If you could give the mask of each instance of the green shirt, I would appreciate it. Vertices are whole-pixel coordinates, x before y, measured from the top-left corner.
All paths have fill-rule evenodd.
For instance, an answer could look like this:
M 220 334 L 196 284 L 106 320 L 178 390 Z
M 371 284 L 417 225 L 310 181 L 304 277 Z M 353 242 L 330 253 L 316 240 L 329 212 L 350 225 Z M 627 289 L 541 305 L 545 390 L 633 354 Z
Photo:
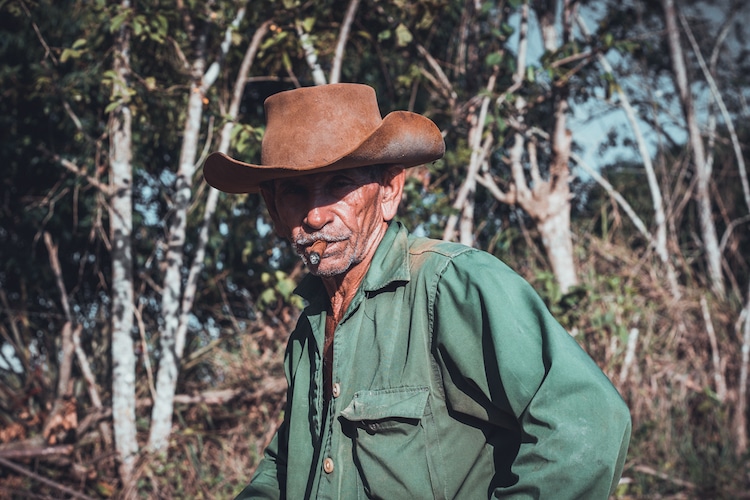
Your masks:
M 606 499 L 618 482 L 625 458 L 631 427 L 629 410 L 606 376 L 552 316 L 529 284 L 504 264 L 487 253 L 458 244 L 416 237 L 394 222 L 377 249 L 369 270 L 334 335 L 333 397 L 324 416 L 322 362 L 327 296 L 319 278 L 307 276 L 296 291 L 309 302 L 288 342 L 284 365 L 289 385 L 284 420 L 249 485 L 237 498 L 341 499 L 372 498 L 397 499 L 474 499 L 496 497 L 559 499 Z

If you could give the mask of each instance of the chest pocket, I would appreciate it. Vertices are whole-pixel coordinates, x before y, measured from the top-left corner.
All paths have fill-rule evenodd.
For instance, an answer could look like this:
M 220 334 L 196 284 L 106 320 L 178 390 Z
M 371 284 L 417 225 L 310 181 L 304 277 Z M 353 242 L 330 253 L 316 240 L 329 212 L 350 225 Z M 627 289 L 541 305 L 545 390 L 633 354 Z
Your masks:
M 393 499 L 397 498 L 432 499 L 441 497 L 440 489 L 437 485 L 440 476 L 436 468 L 438 456 L 436 437 L 429 404 L 429 389 L 424 386 L 371 391 L 361 391 L 355 394 L 351 402 L 339 415 L 352 440 L 354 460 L 365 492 L 369 498 Z

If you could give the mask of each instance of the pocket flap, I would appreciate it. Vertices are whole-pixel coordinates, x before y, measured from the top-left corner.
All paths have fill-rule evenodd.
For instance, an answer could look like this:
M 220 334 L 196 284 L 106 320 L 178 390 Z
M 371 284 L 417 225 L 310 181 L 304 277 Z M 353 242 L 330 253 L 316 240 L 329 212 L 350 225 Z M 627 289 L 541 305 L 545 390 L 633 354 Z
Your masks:
M 340 414 L 349 421 L 377 420 L 394 417 L 398 418 L 419 419 L 423 418 L 430 390 L 426 387 L 405 387 L 407 388 L 388 389 L 369 391 L 360 391 L 354 394 L 352 401 Z

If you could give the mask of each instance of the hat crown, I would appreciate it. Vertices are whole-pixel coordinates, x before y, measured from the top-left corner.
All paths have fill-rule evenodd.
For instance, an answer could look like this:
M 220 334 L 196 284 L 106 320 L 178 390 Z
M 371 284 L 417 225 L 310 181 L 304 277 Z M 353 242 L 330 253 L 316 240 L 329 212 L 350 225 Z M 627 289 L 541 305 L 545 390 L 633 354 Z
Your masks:
M 262 144 L 261 161 L 262 165 L 284 165 L 299 168 L 333 162 L 359 146 L 382 122 L 374 89 L 366 85 L 354 84 L 334 84 L 322 86 L 300 88 L 275 94 L 266 99 L 265 106 L 267 125 Z

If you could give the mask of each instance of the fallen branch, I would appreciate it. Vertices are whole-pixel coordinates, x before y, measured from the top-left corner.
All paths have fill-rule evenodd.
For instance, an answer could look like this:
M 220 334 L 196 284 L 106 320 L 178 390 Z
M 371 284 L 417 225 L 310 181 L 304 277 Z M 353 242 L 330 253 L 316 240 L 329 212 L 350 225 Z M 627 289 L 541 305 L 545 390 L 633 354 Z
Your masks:
M 696 485 L 691 482 L 677 478 L 672 477 L 662 472 L 660 472 L 648 466 L 642 465 L 637 465 L 632 468 L 636 471 L 659 478 L 670 482 L 676 485 L 687 488 L 691 489 L 695 489 Z
M 746 409 L 747 405 L 747 396 L 748 376 L 750 361 L 750 284 L 748 288 L 747 302 L 740 315 L 740 320 L 744 315 L 744 327 L 742 336 L 741 359 L 741 364 L 737 408 L 735 414 L 735 422 L 736 442 L 735 451 L 738 456 L 743 456 L 748 448 L 748 439 L 746 427 L 747 423 Z
M 93 498 L 58 483 L 47 478 L 41 476 L 15 463 L 0 457 L 0 465 L 16 472 L 27 476 L 38 482 L 54 488 L 71 496 L 72 497 L 87 500 L 94 500 Z
M 639 330 L 636 328 L 632 328 L 629 333 L 628 338 L 626 354 L 619 377 L 619 382 L 621 386 L 625 386 L 629 374 L 630 368 L 635 358 L 636 347 L 639 335 Z
M 73 343 L 77 360 L 87 386 L 89 397 L 93 406 L 97 412 L 101 412 L 105 409 L 102 403 L 99 393 L 94 374 L 88 361 L 86 354 L 81 345 L 80 336 L 82 329 L 80 325 L 73 333 Z M 110 428 L 108 423 L 100 422 L 100 430 L 102 438 L 107 446 L 112 444 L 113 440 Z
M 714 378 L 716 386 L 716 392 L 718 400 L 722 403 L 725 401 L 727 392 L 726 383 L 721 365 L 721 361 L 716 337 L 709 309 L 705 297 L 701 297 L 700 302 L 704 319 L 706 326 L 706 331 L 710 342 L 712 353 L 712 360 L 714 371 Z
M 245 389 L 223 389 L 219 390 L 207 391 L 196 394 L 178 394 L 174 396 L 174 402 L 184 404 L 196 404 L 219 405 L 225 404 L 234 399 L 247 392 Z M 245 399 L 261 399 L 268 395 L 277 394 L 283 392 L 287 389 L 287 383 L 285 378 L 281 377 L 277 377 L 267 381 L 260 387 L 256 390 L 249 393 Z M 142 398 L 137 401 L 137 408 L 152 406 L 154 401 L 150 398 Z
M 49 446 L 42 440 L 35 438 L 25 440 L 9 443 L 0 447 L 0 458 L 9 459 L 25 459 L 40 458 L 63 455 L 67 456 L 72 454 L 74 450 L 74 445 L 70 444 Z

